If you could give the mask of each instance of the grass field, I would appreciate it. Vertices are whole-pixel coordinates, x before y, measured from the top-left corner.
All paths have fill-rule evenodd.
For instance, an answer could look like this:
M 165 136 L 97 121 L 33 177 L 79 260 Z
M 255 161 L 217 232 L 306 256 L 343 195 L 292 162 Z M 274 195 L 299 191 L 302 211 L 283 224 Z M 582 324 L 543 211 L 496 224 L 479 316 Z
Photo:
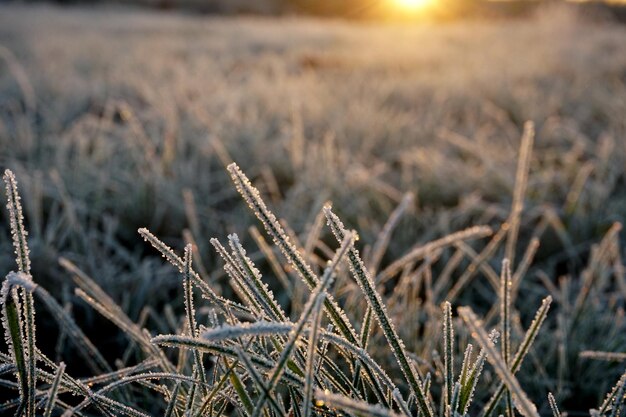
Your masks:
M 544 297 L 553 297 L 550 312 L 517 379 L 543 416 L 551 413 L 546 395 L 552 391 L 562 411 L 576 417 L 599 405 L 625 369 L 626 351 L 624 236 L 620 226 L 626 216 L 626 26 L 552 6 L 527 19 L 413 25 L 364 23 L 298 18 L 223 18 L 111 8 L 100 9 L 2 5 L 0 9 L 0 168 L 14 171 L 23 201 L 33 280 L 47 290 L 99 349 L 110 371 L 154 359 L 140 328 L 145 326 L 153 336 L 195 328 L 185 309 L 180 273 L 169 265 L 136 232 L 143 226 L 181 254 L 186 243 L 192 243 L 194 268 L 218 295 L 245 303 L 208 239 L 236 233 L 295 327 L 310 293 L 267 235 L 233 185 L 226 168 L 233 160 L 249 176 L 315 273 L 321 275 L 339 244 L 327 226 L 322 208 L 329 201 L 348 229 L 358 230 L 360 251 L 411 358 L 423 374 L 431 372 L 435 399 L 450 387 L 443 358 L 441 303 L 450 300 L 459 343 L 452 353 L 460 370 L 465 344 L 473 338 L 468 313 L 457 315 L 457 307 L 467 305 L 484 318 L 484 329 L 500 328 L 500 274 L 505 256 L 513 270 L 509 336 L 514 346 L 520 343 Z M 37 347 L 54 362 L 66 361 L 68 374 L 88 378 L 99 368 L 81 360 L 71 332 L 60 329 L 36 293 Z M 348 269 L 338 264 L 333 294 L 359 332 L 368 305 Z M 164 384 L 165 394 L 146 383 L 112 398 L 153 415 L 162 415 L 175 388 Z M 138 327 L 120 329 L 92 309 L 95 298 L 74 268 L 91 277 Z M 373 325 L 367 352 L 387 370 L 403 392 L 410 392 L 388 345 L 389 335 L 381 324 Z M 0 275 L 15 269 L 8 213 L 3 212 L 0 224 Z M 478 415 L 503 377 L 487 364 L 470 415 Z M 493 231 L 429 246 L 413 257 L 401 258 L 413 249 L 467 228 L 486 225 Z M 216 315 L 197 296 L 198 322 L 210 327 Z M 191 376 L 200 365 L 191 353 L 176 370 Z M 240 371 L 245 384 L 253 385 L 254 374 L 247 365 Z M 359 413 L 326 393 L 326 403 Z M 290 328 L 276 324 L 275 343 L 287 343 L 279 336 Z M 321 300 L 311 297 L 311 314 L 317 318 Z M 255 414 L 230 404 L 222 412 Z M 268 416 L 281 410 L 280 400 L 266 409 Z M 5 374 L 5 393 L 18 386 Z M 365 398 L 376 399 L 363 382 Z M 304 358 L 307 343 L 295 350 Z M 237 243 L 231 239 L 233 255 L 239 253 Z M 321 379 L 316 387 L 333 386 Z

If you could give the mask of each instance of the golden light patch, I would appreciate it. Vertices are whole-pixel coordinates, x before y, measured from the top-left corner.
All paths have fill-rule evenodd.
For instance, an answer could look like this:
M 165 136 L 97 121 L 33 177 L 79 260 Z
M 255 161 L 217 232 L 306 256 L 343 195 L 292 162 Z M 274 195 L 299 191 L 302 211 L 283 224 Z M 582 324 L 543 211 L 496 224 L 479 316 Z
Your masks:
M 396 8 L 402 10 L 409 12 L 413 12 L 418 11 L 424 8 L 430 4 L 433 0 L 392 0 Z

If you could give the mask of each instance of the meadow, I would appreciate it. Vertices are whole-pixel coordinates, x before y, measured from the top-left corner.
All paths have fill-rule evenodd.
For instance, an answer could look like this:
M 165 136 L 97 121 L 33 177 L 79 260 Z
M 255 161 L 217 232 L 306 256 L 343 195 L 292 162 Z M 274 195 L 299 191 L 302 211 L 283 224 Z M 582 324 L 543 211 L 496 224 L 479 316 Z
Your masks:
M 0 9 L 0 166 L 5 174 L 9 209 L 0 214 L 0 267 L 5 344 L 0 353 L 0 414 L 47 415 L 287 415 L 465 416 L 561 415 L 552 405 L 569 415 L 620 416 L 626 388 L 626 280 L 622 223 L 626 215 L 626 28 L 601 16 L 582 16 L 562 7 L 545 7 L 529 18 L 410 24 L 321 20 L 299 17 L 215 17 L 127 9 L 2 5 Z M 21 207 L 28 236 L 26 245 L 19 214 Z

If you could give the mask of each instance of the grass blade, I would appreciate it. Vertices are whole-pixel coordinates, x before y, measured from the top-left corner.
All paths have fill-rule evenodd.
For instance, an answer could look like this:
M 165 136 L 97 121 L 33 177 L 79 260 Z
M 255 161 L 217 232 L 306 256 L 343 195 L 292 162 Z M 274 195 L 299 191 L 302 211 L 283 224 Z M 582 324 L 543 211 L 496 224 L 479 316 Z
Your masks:
M 452 308 L 450 302 L 445 302 L 443 306 L 443 323 L 444 345 L 444 357 L 445 379 L 444 381 L 445 403 L 452 406 L 454 369 L 453 364 L 453 357 L 454 331 L 452 323 Z
M 510 367 L 511 374 L 515 374 L 519 370 L 523 361 L 530 349 L 548 313 L 550 305 L 552 301 L 552 297 L 548 296 L 543 300 L 541 305 L 537 311 L 534 318 L 521 343 L 518 349 Z M 505 385 L 501 383 L 494 394 L 484 408 L 482 415 L 482 417 L 489 417 L 493 412 L 505 389 Z
M 30 276 L 30 267 L 29 250 L 27 242 L 27 232 L 23 224 L 23 216 L 21 202 L 17 187 L 17 182 L 13 173 L 7 169 L 4 174 L 3 178 L 6 186 L 7 208 L 9 212 L 11 232 L 19 272 L 26 274 L 28 279 L 32 279 Z M 35 417 L 35 394 L 37 379 L 37 374 L 35 350 L 35 314 L 32 293 L 23 288 L 19 292 L 22 299 L 22 303 L 21 307 L 24 321 L 22 330 L 26 340 L 26 349 L 24 353 L 27 371 L 26 377 L 27 383 L 25 395 L 26 411 L 27 416 L 31 417 Z M 19 310 L 16 303 L 16 311 L 20 311 Z
M 555 399 L 552 393 L 550 391 L 548 394 L 548 400 L 553 416 L 554 417 L 561 417 L 561 414 L 559 410 Z
M 57 397 L 58 390 L 61 379 L 65 370 L 65 365 L 62 361 L 58 367 L 55 376 L 48 393 L 48 398 L 46 404 L 44 413 L 44 417 L 50 417 L 56 401 Z
M 315 377 L 315 369 L 316 357 L 315 355 L 319 338 L 319 332 L 321 321 L 321 309 L 323 305 L 324 296 L 323 295 L 316 301 L 312 318 L 312 323 L 313 323 L 309 337 L 309 340 L 307 352 L 305 372 L 305 382 L 303 404 L 303 409 L 302 413 L 303 417 L 310 417 L 312 409 L 313 388 Z
M 345 410 L 350 413 L 354 413 L 358 415 L 362 415 L 376 417 L 402 417 L 391 410 L 378 405 L 374 405 L 361 401 L 352 399 L 341 395 L 333 394 L 327 391 L 317 390 L 316 393 L 316 403 L 317 407 L 328 406 Z
M 520 148 L 520 154 L 517 167 L 511 212 L 508 220 L 509 228 L 505 249 L 505 258 L 509 260 L 512 266 L 515 264 L 515 250 L 519 233 L 520 219 L 524 203 L 524 196 L 528 181 L 528 175 L 535 133 L 533 122 L 528 121 L 524 125 L 524 131 L 522 137 Z
M 410 365 L 403 342 L 398 336 L 392 323 L 386 312 L 386 308 L 383 303 L 379 293 L 375 289 L 374 284 L 359 255 L 357 250 L 352 246 L 348 254 L 352 273 L 364 294 L 378 321 L 406 380 L 408 381 L 412 391 L 416 396 L 421 412 L 427 417 L 432 417 L 433 413 L 429 405 L 422 386 L 419 376 L 415 373 L 414 368 Z M 330 207 L 325 207 L 324 211 L 327 217 L 328 222 L 336 238 L 340 241 L 345 238 L 346 231 L 342 223 L 336 215 L 331 211 Z
M 516 408 L 526 417 L 539 417 L 536 407 L 530 400 L 519 384 L 517 380 L 509 369 L 482 326 L 479 320 L 473 311 L 468 307 L 458 307 L 459 314 L 471 331 L 472 336 L 481 346 L 487 352 L 487 359 L 492 365 L 501 379 L 509 390 L 516 398 Z

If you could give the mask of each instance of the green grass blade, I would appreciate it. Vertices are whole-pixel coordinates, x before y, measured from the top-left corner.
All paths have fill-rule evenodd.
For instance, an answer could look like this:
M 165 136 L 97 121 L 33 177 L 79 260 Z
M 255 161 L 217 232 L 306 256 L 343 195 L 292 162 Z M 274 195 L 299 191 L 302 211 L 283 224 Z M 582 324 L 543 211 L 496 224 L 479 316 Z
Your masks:
M 16 289 L 12 288 L 6 279 L 2 287 L 2 298 L 3 312 L 2 323 L 5 330 L 5 338 L 15 364 L 17 369 L 18 382 L 21 407 L 25 407 L 26 403 L 25 399 L 28 391 L 28 383 L 27 368 L 25 356 L 25 349 L 23 345 L 23 340 L 20 319 L 20 307 Z

